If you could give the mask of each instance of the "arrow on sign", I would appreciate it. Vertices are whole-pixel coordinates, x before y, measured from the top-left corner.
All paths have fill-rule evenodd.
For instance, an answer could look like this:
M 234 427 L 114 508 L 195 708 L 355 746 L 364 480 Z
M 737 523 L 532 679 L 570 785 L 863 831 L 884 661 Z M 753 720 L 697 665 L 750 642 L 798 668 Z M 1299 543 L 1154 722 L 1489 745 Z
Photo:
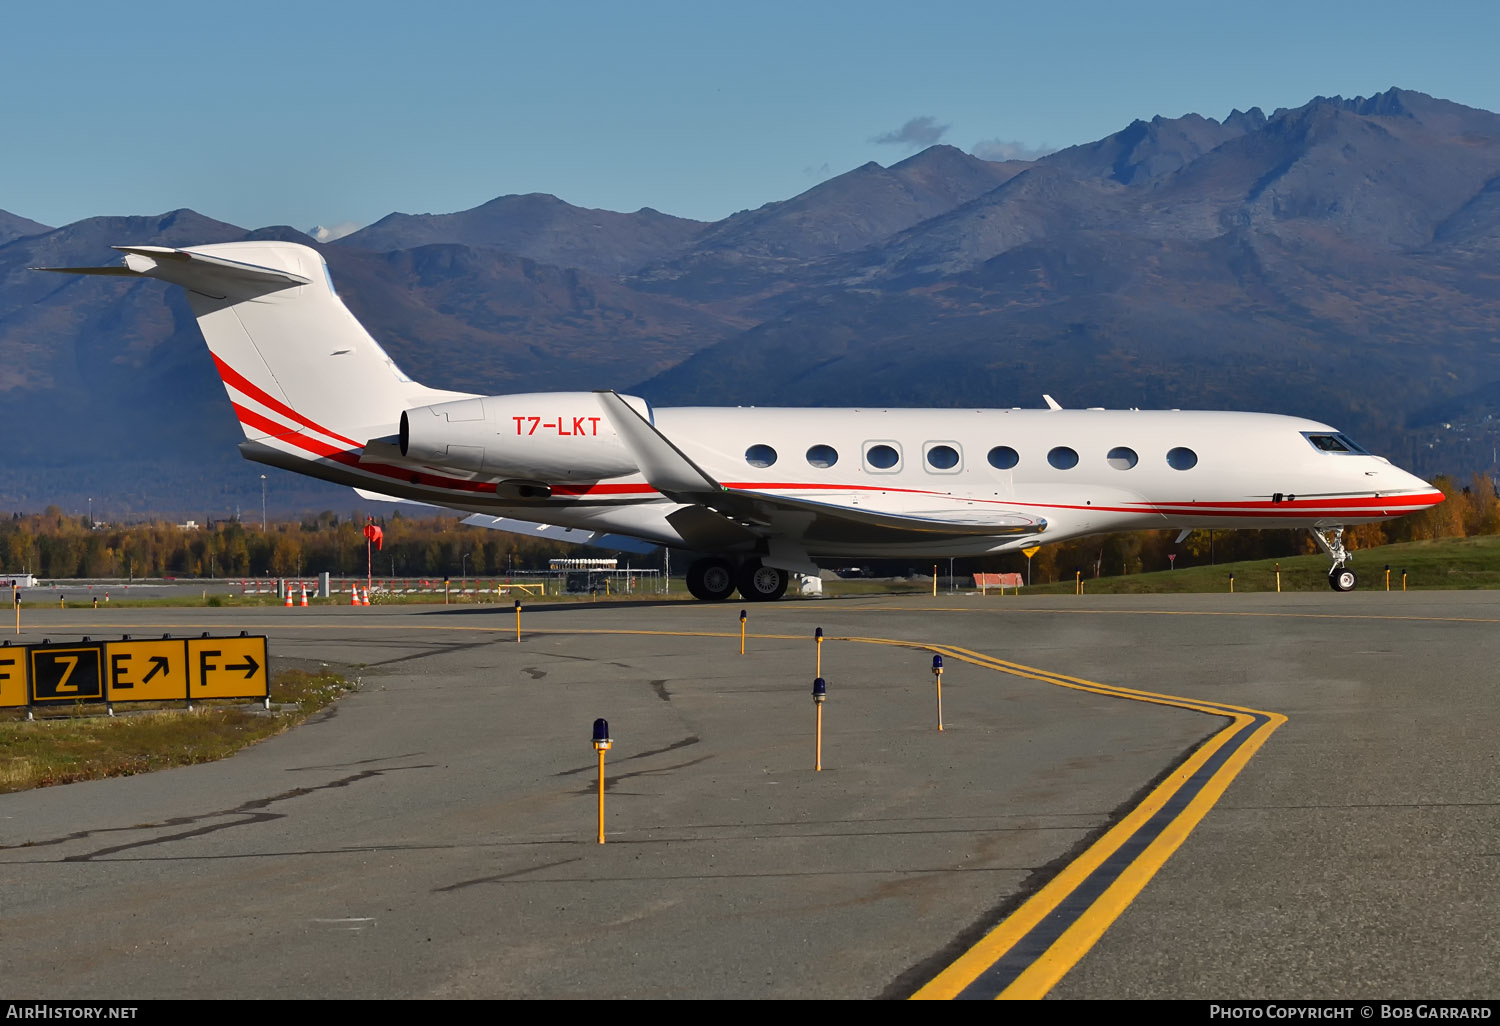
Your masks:
M 252 678 L 259 668 L 259 664 L 250 655 L 246 655 L 246 662 L 239 664 L 226 664 L 224 668 L 226 671 L 231 670 L 244 670 L 246 679 Z
M 167 656 L 156 656 L 151 658 L 152 669 L 143 678 L 142 683 L 149 683 L 156 675 L 169 673 L 169 660 Z

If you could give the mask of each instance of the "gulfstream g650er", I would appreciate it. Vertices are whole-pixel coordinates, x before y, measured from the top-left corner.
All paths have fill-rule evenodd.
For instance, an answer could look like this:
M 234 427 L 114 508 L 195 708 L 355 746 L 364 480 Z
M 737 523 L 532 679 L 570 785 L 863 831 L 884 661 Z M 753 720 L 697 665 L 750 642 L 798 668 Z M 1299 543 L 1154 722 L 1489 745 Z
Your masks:
M 1442 501 L 1442 493 L 1321 423 L 1284 416 L 1227 412 L 1062 410 L 1049 400 L 1047 410 L 652 408 L 644 400 L 607 391 L 484 396 L 431 389 L 409 379 L 342 304 L 320 254 L 303 245 L 267 241 L 171 248 L 124 245 L 121 266 L 46 270 L 159 278 L 184 288 L 245 435 L 240 451 L 249 459 L 372 492 L 486 515 L 493 526 L 555 525 L 580 542 L 619 536 L 703 554 L 688 569 L 688 587 L 699 599 L 776 599 L 786 590 L 789 572 L 815 572 L 818 558 L 978 556 L 1099 533 L 1164 528 L 1308 528 L 1333 562 L 1329 583 L 1341 592 L 1356 586 L 1343 541 L 1344 526 L 1418 511 Z

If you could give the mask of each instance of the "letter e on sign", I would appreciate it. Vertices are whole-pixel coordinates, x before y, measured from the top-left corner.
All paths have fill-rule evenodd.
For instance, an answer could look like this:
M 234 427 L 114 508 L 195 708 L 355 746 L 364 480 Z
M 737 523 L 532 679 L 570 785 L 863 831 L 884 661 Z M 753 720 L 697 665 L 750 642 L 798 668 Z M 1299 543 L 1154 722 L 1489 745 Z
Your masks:
M 110 701 L 180 701 L 188 698 L 186 642 L 181 639 L 110 641 L 104 644 L 107 695 Z

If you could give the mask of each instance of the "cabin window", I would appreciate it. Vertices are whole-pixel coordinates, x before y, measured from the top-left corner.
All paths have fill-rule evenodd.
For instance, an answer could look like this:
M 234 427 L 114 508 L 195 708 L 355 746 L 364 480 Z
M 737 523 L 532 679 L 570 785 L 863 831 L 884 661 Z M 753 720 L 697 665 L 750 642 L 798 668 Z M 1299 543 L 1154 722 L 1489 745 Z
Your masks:
M 1304 436 L 1314 448 L 1325 453 L 1368 455 L 1368 452 L 1344 435 L 1336 433 L 1323 433 L 1303 432 Z
M 893 445 L 885 443 L 868 444 L 865 453 L 865 461 L 869 469 L 882 471 L 893 470 L 899 466 L 901 459 L 900 451 Z
M 941 471 L 949 471 L 958 468 L 961 460 L 960 453 L 954 445 L 942 443 L 928 445 L 925 455 L 926 462 L 931 469 Z
M 1078 454 L 1074 449 L 1064 446 L 1058 446 L 1049 451 L 1047 458 L 1050 465 L 1056 469 L 1067 470 L 1074 468 L 1080 460 Z
M 987 455 L 987 459 L 990 465 L 996 469 L 1007 470 L 1014 468 L 1019 463 L 1019 453 L 1010 446 L 994 446 Z
M 838 460 L 838 453 L 833 447 L 823 444 L 811 446 L 807 451 L 806 457 L 809 464 L 815 468 L 826 469 L 835 465 Z
M 1173 447 L 1167 454 L 1168 465 L 1174 469 L 1184 471 L 1192 469 L 1198 463 L 1198 455 L 1188 447 Z
M 751 446 L 746 450 L 745 457 L 747 463 L 752 467 L 762 469 L 772 466 L 777 460 L 776 450 L 767 444 L 757 444 Z
M 1106 458 L 1109 466 L 1118 470 L 1131 470 L 1138 464 L 1138 454 L 1129 447 L 1119 446 L 1109 450 Z

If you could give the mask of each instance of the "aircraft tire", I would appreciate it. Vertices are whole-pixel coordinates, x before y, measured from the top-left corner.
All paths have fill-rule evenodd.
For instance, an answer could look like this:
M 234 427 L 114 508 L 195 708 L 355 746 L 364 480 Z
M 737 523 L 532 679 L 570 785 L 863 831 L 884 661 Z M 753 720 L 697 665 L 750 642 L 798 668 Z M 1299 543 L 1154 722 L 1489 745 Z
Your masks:
M 1330 586 L 1334 591 L 1345 592 L 1354 590 L 1357 584 L 1357 576 L 1353 571 L 1345 567 L 1337 567 L 1331 571 L 1328 578 Z
M 699 601 L 717 602 L 727 600 L 733 593 L 737 584 L 734 569 L 728 560 L 718 557 L 706 557 L 695 561 L 689 566 L 686 577 L 686 584 L 689 591 Z
M 742 564 L 737 575 L 737 583 L 739 592 L 746 601 L 773 601 L 781 598 L 787 589 L 790 575 L 784 570 L 765 566 L 758 560 L 749 560 Z

